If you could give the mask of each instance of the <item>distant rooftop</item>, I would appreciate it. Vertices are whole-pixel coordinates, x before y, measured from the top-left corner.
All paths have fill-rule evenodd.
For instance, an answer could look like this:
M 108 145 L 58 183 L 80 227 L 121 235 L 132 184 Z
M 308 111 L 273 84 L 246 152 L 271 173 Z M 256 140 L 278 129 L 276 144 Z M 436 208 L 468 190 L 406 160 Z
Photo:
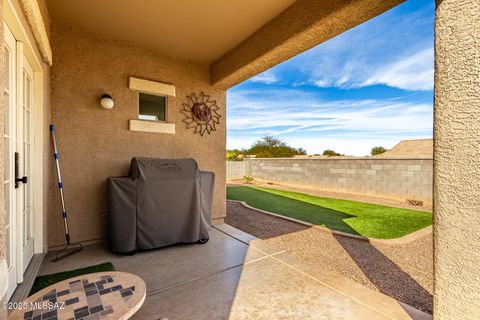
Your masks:
M 403 140 L 401 141 L 391 149 L 386 152 L 382 154 L 377 155 L 377 157 L 423 157 L 427 156 L 433 158 L 433 139 L 419 139 L 415 140 Z

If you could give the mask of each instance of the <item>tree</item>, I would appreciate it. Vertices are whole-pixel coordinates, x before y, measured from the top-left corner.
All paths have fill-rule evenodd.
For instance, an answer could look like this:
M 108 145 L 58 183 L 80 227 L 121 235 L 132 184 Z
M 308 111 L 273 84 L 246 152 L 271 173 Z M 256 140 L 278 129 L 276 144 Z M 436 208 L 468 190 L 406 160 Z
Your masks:
M 300 147 L 300 148 L 297 149 L 297 155 L 307 155 L 307 151 L 304 149 Z
M 381 146 L 376 146 L 378 147 L 373 147 L 371 150 L 371 154 L 372 156 L 384 153 L 389 150 L 387 150 L 387 149 Z
M 242 161 L 243 159 L 242 155 L 243 155 L 241 150 L 235 149 L 231 150 L 227 150 L 226 156 L 226 160 L 229 161 Z
M 323 156 L 342 156 L 342 154 L 336 152 L 330 149 L 327 149 L 323 151 Z
M 246 150 L 246 154 L 250 155 L 254 155 L 259 158 L 267 158 L 288 157 L 292 157 L 295 155 L 306 155 L 306 151 L 302 148 L 298 148 L 298 149 L 291 147 L 281 140 L 272 136 L 267 135 L 263 137 L 259 140 L 254 143 L 250 149 Z

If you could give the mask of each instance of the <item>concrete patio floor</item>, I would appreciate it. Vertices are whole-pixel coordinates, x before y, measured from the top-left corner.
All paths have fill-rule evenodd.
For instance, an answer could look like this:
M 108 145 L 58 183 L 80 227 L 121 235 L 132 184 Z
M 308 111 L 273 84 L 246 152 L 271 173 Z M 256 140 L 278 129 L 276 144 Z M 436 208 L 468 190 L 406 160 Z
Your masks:
M 149 319 L 156 320 L 164 317 L 171 320 L 184 319 L 364 319 L 431 319 L 430 315 L 426 314 L 352 281 L 308 265 L 298 258 L 262 240 L 257 239 L 226 224 L 212 227 L 210 240 L 207 244 L 180 245 L 144 252 L 140 252 L 133 256 L 127 256 L 112 254 L 102 245 L 88 246 L 81 252 L 58 262 L 52 262 L 53 252 L 48 254 L 39 270 L 41 275 L 79 268 L 104 262 L 112 262 L 116 270 L 134 273 L 144 279 L 147 285 L 147 297 L 144 305 L 132 319 Z

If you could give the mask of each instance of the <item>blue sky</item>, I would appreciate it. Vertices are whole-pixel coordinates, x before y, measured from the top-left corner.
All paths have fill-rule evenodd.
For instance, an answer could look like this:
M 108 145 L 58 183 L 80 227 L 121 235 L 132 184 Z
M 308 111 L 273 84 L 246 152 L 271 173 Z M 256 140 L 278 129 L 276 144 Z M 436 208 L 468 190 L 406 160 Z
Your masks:
M 262 136 L 268 134 L 278 137 L 295 147 L 303 147 L 310 154 L 321 153 L 326 149 L 332 149 L 343 154 L 360 156 L 369 154 L 371 148 L 379 145 L 390 148 L 403 139 L 431 138 L 433 130 L 433 92 L 434 60 L 433 46 L 434 0 L 408 0 L 408 1 L 377 17 L 232 88 L 227 93 L 227 149 L 248 147 Z

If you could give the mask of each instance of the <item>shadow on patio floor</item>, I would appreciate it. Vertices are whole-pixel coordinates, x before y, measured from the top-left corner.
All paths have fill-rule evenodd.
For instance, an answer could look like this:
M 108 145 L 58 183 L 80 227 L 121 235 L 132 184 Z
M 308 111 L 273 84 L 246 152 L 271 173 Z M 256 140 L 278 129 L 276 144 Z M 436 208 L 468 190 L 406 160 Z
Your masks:
M 431 302 L 433 298 L 431 294 L 424 288 L 411 276 L 376 248 L 366 241 L 361 245 L 358 244 L 358 240 L 352 239 L 337 235 L 333 235 L 336 240 L 345 250 L 373 285 L 381 292 L 398 300 L 403 301 L 410 305 L 416 306 L 419 301 L 431 301 L 427 305 L 428 311 L 432 312 L 431 306 Z
M 427 312 L 432 313 L 432 294 L 416 281 L 409 272 L 413 272 L 417 277 L 421 277 L 424 284 L 428 284 L 429 278 L 425 276 L 431 266 L 426 260 L 431 252 L 431 235 L 428 242 L 427 235 L 411 244 L 401 245 L 383 245 L 381 251 L 367 241 L 349 238 L 332 234 L 324 229 L 311 228 L 254 210 L 245 207 L 239 203 L 229 201 L 227 207 L 227 217 L 226 222 L 242 230 L 274 244 L 287 251 L 293 252 L 307 259 L 312 265 L 334 271 L 361 284 L 366 285 L 394 298 Z M 397 253 L 403 264 L 411 266 L 408 272 L 404 271 L 398 264 L 387 257 L 384 252 L 395 255 Z M 344 222 L 339 218 L 336 225 Z M 342 229 L 350 228 L 346 223 Z M 428 268 L 421 271 L 417 268 Z M 350 233 L 356 233 L 352 229 Z M 422 257 L 416 257 L 419 253 Z

